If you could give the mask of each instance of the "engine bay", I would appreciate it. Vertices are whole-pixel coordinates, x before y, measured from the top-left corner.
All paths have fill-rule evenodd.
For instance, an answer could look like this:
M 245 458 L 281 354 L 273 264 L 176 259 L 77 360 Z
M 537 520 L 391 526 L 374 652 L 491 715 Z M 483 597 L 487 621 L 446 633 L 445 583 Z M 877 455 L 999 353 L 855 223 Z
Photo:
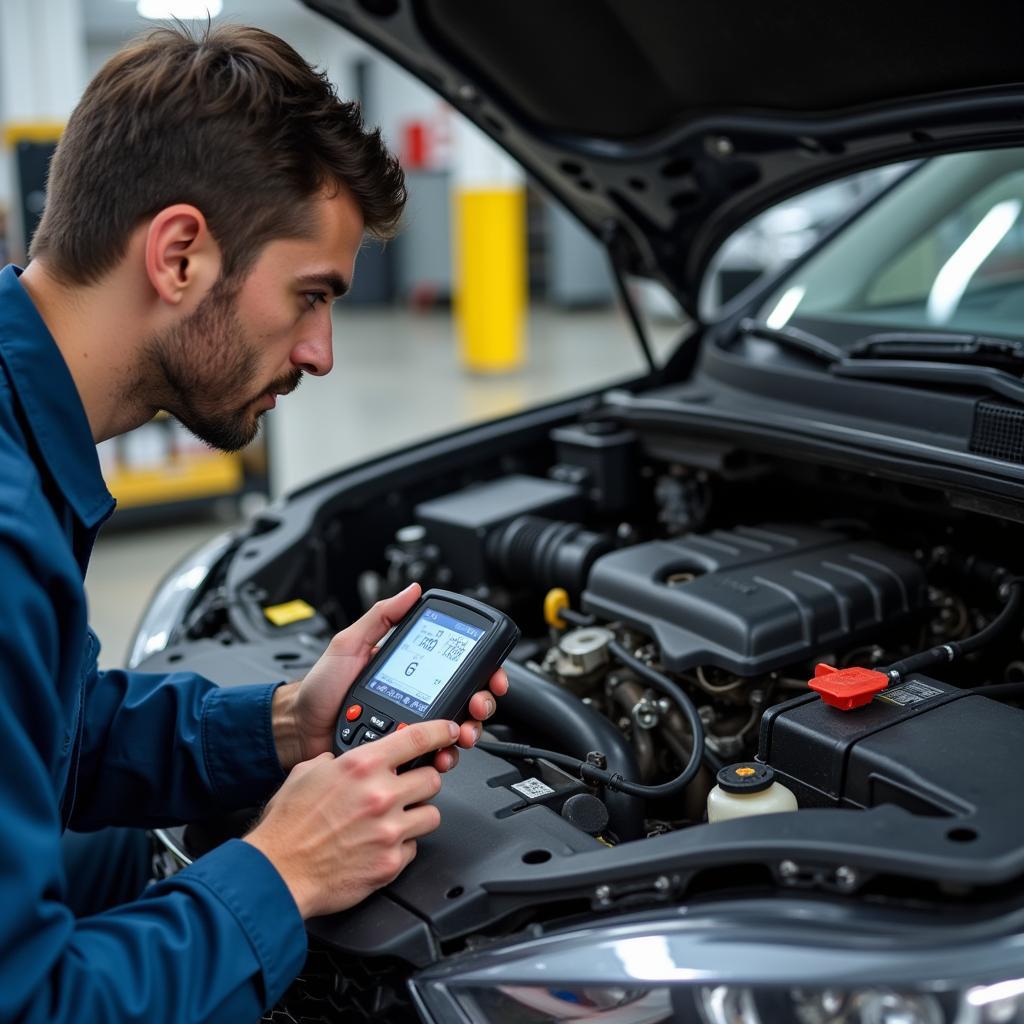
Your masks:
M 395 883 L 344 915 L 309 922 L 309 932 L 335 955 L 422 966 L 497 937 L 590 914 L 683 903 L 711 894 L 788 890 L 918 905 L 981 902 L 1024 878 L 1024 831 L 1010 780 L 1024 735 L 1021 589 L 1015 580 L 1020 523 L 971 508 L 958 497 L 903 480 L 689 441 L 684 446 L 601 417 L 539 424 L 502 434 L 506 450 L 485 464 L 467 443 L 401 457 L 365 473 L 358 469 L 291 499 L 287 520 L 270 510 L 255 521 L 204 587 L 171 644 L 140 667 L 162 669 L 187 664 L 225 685 L 302 676 L 335 630 L 410 582 L 456 590 L 504 609 L 524 634 L 506 664 L 511 686 L 479 749 L 465 752 L 437 798 L 444 825 L 420 843 L 418 857 Z M 707 807 L 722 768 L 739 763 L 769 767 L 800 808 L 793 814 L 754 814 L 708 823 Z M 848 712 L 826 703 L 807 683 L 833 668 L 880 676 L 885 687 Z M 231 822 L 193 823 L 174 840 L 192 855 L 246 826 L 244 814 Z M 264 610 L 299 599 L 310 609 L 299 621 L 274 626 Z M 698 722 L 669 694 L 680 690 Z M 671 788 L 692 763 L 685 786 Z

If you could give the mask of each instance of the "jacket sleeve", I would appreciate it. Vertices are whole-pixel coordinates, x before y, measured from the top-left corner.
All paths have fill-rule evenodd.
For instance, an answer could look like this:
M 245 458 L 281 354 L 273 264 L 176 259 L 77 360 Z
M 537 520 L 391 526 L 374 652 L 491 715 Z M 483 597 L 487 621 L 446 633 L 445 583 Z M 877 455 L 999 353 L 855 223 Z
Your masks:
M 12 543 L 0 544 L 0 611 L 6 624 L 0 632 L 0 803 L 5 831 L 0 854 L 0 1021 L 60 1023 L 85 1021 L 162 1022 L 253 1020 L 278 998 L 302 964 L 306 939 L 299 913 L 282 879 L 259 851 L 238 839 L 223 845 L 186 870 L 148 890 L 142 899 L 95 917 L 76 919 L 65 904 L 66 885 L 60 853 L 61 806 L 53 774 L 69 732 L 53 683 L 61 642 L 52 596 L 33 573 L 29 551 Z M 231 715 L 218 697 L 206 708 L 214 688 L 194 682 L 187 685 L 186 721 L 196 720 L 196 736 L 185 746 L 202 748 L 204 733 L 212 749 L 220 746 Z M 175 783 L 198 796 L 218 773 L 234 771 L 231 755 L 211 753 L 195 771 L 197 779 Z M 141 681 L 142 692 L 178 685 L 172 681 Z M 132 702 L 135 690 L 128 684 L 124 699 Z M 268 698 L 255 696 L 248 711 Z M 119 730 L 107 729 L 107 744 Z
M 90 629 L 84 695 L 84 725 L 78 762 L 77 787 L 70 827 L 87 831 L 108 825 L 167 826 L 265 802 L 285 778 L 276 754 L 271 721 L 271 701 L 276 684 L 220 688 L 195 673 L 154 674 L 123 671 L 96 671 L 98 644 Z

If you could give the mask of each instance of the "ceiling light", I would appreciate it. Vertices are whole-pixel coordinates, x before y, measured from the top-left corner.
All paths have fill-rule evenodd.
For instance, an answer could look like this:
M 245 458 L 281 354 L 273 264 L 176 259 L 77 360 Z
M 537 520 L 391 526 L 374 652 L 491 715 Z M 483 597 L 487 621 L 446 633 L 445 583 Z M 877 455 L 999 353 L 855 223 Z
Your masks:
M 160 20 L 176 18 L 182 20 L 202 20 L 215 17 L 221 13 L 223 8 L 223 0 L 137 0 L 136 10 L 139 15 L 148 19 Z
M 783 294 L 765 322 L 767 326 L 775 330 L 784 328 L 795 312 L 806 292 L 806 287 L 798 285 L 790 288 Z
M 930 324 L 945 324 L 951 320 L 974 275 L 1008 233 L 1021 213 L 1023 203 L 1018 199 L 1009 199 L 995 204 L 947 261 L 936 276 L 927 300 L 927 318 Z

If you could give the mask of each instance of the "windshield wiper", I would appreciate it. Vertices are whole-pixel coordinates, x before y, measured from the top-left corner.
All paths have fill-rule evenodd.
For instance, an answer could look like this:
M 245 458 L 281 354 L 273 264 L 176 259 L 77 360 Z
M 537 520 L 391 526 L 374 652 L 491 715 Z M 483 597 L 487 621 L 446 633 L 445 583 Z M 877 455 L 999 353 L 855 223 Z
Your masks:
M 767 339 L 819 359 L 834 376 L 887 381 L 973 387 L 992 392 L 1019 404 L 1024 404 L 1024 379 L 1019 375 L 1024 368 L 1024 342 L 967 334 L 936 332 L 884 332 L 868 335 L 845 348 L 802 329 L 790 326 L 774 328 L 753 319 L 744 319 L 738 326 L 743 333 Z
M 829 364 L 842 360 L 848 355 L 842 347 L 802 329 L 790 326 L 775 328 L 751 318 L 745 318 L 739 323 L 739 328 L 742 333 L 759 337 L 779 343 L 815 357 Z
M 888 359 L 933 362 L 950 362 L 984 366 L 1016 368 L 1024 365 L 1024 341 L 964 333 L 925 331 L 894 331 L 874 333 L 859 339 L 845 348 L 803 329 L 790 326 L 774 328 L 748 317 L 740 322 L 739 329 L 746 334 L 771 340 L 831 364 L 849 359 Z
M 875 333 L 860 339 L 849 348 L 847 355 L 852 358 L 893 359 L 938 362 L 951 362 L 1019 370 L 1024 364 L 1024 341 L 961 333 L 903 331 Z

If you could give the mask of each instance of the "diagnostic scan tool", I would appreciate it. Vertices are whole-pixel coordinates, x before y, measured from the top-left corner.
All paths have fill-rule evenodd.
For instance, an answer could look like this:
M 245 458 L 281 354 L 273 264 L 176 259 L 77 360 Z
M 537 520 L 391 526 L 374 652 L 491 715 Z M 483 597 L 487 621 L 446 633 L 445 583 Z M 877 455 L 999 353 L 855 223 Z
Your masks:
M 421 598 L 381 644 L 379 650 L 351 687 L 339 716 L 334 737 L 334 753 L 339 754 L 416 722 L 431 719 L 449 719 L 460 723 L 468 717 L 467 705 L 472 695 L 485 686 L 519 639 L 520 630 L 507 615 L 478 601 L 444 590 L 430 589 Z M 402 767 L 430 763 L 432 755 Z

